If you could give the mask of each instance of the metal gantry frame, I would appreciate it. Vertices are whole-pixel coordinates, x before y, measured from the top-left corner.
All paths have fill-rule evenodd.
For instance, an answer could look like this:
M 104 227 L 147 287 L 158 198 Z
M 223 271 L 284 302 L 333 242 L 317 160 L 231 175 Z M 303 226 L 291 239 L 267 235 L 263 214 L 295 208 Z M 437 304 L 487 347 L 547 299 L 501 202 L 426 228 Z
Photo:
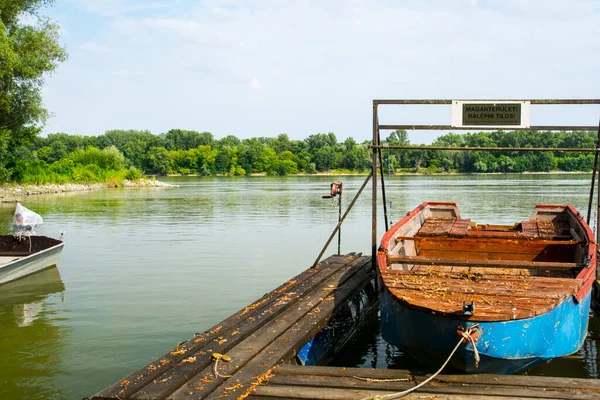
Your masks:
M 507 127 L 506 130 L 552 131 L 598 131 L 597 139 L 595 148 L 511 148 L 477 147 L 422 146 L 382 146 L 380 142 L 380 130 L 445 130 L 496 131 L 501 129 L 496 126 L 492 127 L 485 126 L 477 127 L 457 127 L 450 125 L 417 125 L 413 124 L 395 125 L 379 125 L 379 105 L 450 105 L 457 100 L 439 99 L 430 100 L 373 100 L 373 125 L 372 154 L 372 171 L 368 178 L 373 177 L 372 188 L 372 262 L 375 269 L 377 250 L 377 208 L 378 188 L 377 181 L 378 159 L 381 165 L 382 149 L 414 150 L 418 149 L 464 151 L 537 151 L 588 152 L 595 153 L 594 163 L 587 217 L 587 221 L 589 224 L 596 172 L 598 168 L 598 155 L 600 147 L 600 120 L 598 126 L 572 126 L 568 125 L 552 126 Z M 459 100 L 466 102 L 470 101 L 479 102 L 514 102 L 527 101 L 534 105 L 600 105 L 600 99 L 533 99 L 527 100 L 521 99 L 517 100 L 505 99 L 476 99 L 474 100 Z M 382 195 L 386 232 L 388 228 L 387 204 L 385 192 L 383 165 L 380 169 L 381 175 Z M 598 173 L 597 198 L 598 215 L 596 223 L 596 236 L 600 235 L 600 173 Z

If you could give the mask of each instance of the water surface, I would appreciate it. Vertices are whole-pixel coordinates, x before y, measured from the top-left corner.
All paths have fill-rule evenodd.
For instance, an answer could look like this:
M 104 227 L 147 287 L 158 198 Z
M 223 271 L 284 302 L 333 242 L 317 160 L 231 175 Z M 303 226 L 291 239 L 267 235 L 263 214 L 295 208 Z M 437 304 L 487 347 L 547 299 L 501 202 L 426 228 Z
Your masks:
M 20 281 L 17 287 L 0 287 L 0 398 L 22 398 L 80 399 L 110 385 L 175 347 L 179 343 L 208 328 L 310 266 L 337 222 L 337 204 L 320 196 L 327 194 L 331 180 L 344 181 L 343 207 L 347 206 L 366 177 L 307 177 L 174 177 L 162 179 L 181 186 L 174 188 L 112 189 L 81 193 L 24 198 L 22 203 L 45 217 L 44 234 L 57 237 L 65 229 L 65 245 L 58 268 Z M 413 176 L 391 177 L 386 183 L 393 222 L 423 201 L 458 201 L 463 215 L 478 222 L 507 223 L 528 219 L 536 203 L 570 203 L 586 214 L 590 175 L 461 175 L 457 176 Z M 334 361 L 349 366 L 401 367 L 411 361 L 397 349 L 382 342 L 376 322 L 365 328 L 357 339 L 348 345 L 355 347 Z M 600 334 L 600 323 L 596 317 L 590 324 L 591 337 L 577 355 L 553 362 L 529 373 L 598 378 L 597 338 Z M 367 187 L 343 227 L 342 252 L 371 252 L 371 187 Z M 0 203 L 0 232 L 8 233 L 14 205 Z M 337 252 L 335 240 L 325 255 Z

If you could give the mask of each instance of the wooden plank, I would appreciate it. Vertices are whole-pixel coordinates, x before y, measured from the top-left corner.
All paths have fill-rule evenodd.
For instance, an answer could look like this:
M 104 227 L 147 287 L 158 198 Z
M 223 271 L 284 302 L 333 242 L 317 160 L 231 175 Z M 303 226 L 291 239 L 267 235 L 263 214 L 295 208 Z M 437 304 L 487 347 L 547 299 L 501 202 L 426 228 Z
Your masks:
M 501 260 L 466 260 L 449 258 L 431 257 L 396 255 L 387 255 L 387 261 L 388 265 L 395 264 L 437 265 L 479 267 L 523 268 L 565 269 L 570 268 L 582 268 L 585 264 L 573 263 L 539 262 L 535 261 Z
M 463 300 L 476 302 L 476 313 L 468 318 L 475 321 L 484 320 L 501 321 L 528 318 L 547 312 L 572 295 L 582 286 L 582 281 L 578 279 L 549 278 L 537 279 L 533 277 L 516 277 L 500 275 L 488 275 L 491 279 L 481 279 L 477 274 L 437 273 L 414 273 L 410 271 L 385 270 L 381 271 L 384 284 L 397 299 L 418 310 L 437 312 L 463 318 L 462 305 Z
M 445 258 L 450 257 L 455 259 L 468 260 L 494 260 L 519 261 L 556 262 L 573 262 L 574 252 L 567 253 L 558 251 L 555 256 L 552 254 L 542 254 L 541 256 L 538 254 L 491 252 L 463 251 L 431 250 L 423 249 L 418 251 L 418 256 L 423 257 L 428 257 Z
M 350 399 L 358 390 L 364 397 L 398 392 L 425 380 L 429 375 L 403 370 L 351 368 L 283 365 L 279 366 L 273 371 L 273 375 L 268 382 L 256 388 L 251 396 L 270 398 L 281 396 L 288 398 L 304 398 L 307 393 L 322 399 L 331 397 L 319 397 L 319 389 L 327 393 L 337 393 L 341 397 L 345 394 Z M 440 375 L 430 383 L 412 394 L 418 398 L 429 396 L 437 398 L 486 399 L 502 399 L 508 396 L 514 398 L 555 398 L 596 399 L 600 391 L 600 381 L 591 379 L 520 376 L 516 375 L 490 375 L 486 374 L 470 375 Z M 399 382 L 390 382 L 390 380 L 399 380 Z M 370 391 L 365 395 L 364 390 Z
M 411 308 L 429 313 L 434 312 L 453 316 L 460 319 L 467 319 L 471 321 L 505 321 L 529 318 L 545 313 L 554 307 L 559 302 L 555 301 L 551 304 L 543 305 L 532 304 L 524 301 L 512 304 L 506 301 L 500 302 L 493 298 L 488 297 L 484 298 L 460 297 L 450 295 L 445 297 L 439 296 L 432 296 L 428 298 L 421 296 L 416 296 L 406 292 L 398 291 L 392 288 L 390 290 L 396 298 L 410 305 Z M 476 301 L 476 308 L 474 314 L 470 316 L 465 316 L 462 307 L 462 300 L 472 300 Z
M 580 279 L 557 277 L 548 277 L 530 276 L 514 275 L 494 274 L 495 269 L 489 269 L 490 273 L 481 273 L 477 272 L 473 273 L 466 270 L 455 272 L 448 272 L 442 269 L 433 271 L 429 270 L 419 271 L 393 270 L 395 269 L 383 269 L 379 272 L 385 277 L 400 277 L 406 275 L 413 275 L 425 277 L 442 277 L 446 279 L 456 279 L 461 280 L 468 279 L 485 283 L 492 283 L 500 285 L 515 281 L 535 285 L 539 287 L 563 287 L 575 281 L 580 288 L 584 281 Z
M 428 218 L 421 227 L 417 235 L 424 236 L 447 236 L 449 233 L 457 218 Z
M 468 383 L 457 383 L 440 379 L 423 387 L 422 391 L 438 395 L 456 395 L 507 396 L 526 398 L 537 398 L 541 397 L 555 399 L 562 399 L 566 398 L 586 400 L 597 399 L 600 394 L 597 390 L 590 390 L 578 388 L 569 388 L 562 385 L 554 388 L 522 386 L 515 387 L 509 382 L 503 385 L 499 384 L 489 385 L 481 384 L 474 378 Z M 269 381 L 268 385 L 272 387 L 277 386 L 288 386 L 330 389 L 334 388 L 339 389 L 368 390 L 398 392 L 408 390 L 424 380 L 423 376 L 414 381 L 389 382 L 384 380 L 380 381 L 367 381 L 350 377 L 336 377 L 316 375 L 309 376 L 305 375 L 281 375 L 275 374 Z M 421 392 L 417 390 L 413 395 L 420 396 Z
M 537 223 L 539 233 L 541 238 L 548 239 L 556 237 L 570 236 L 570 227 L 567 221 L 554 219 L 555 220 L 536 220 L 536 225 Z
M 327 323 L 337 306 L 344 304 L 354 294 L 368 282 L 374 273 L 369 262 L 371 258 L 365 257 L 366 262 L 364 266 L 333 293 L 325 287 L 317 291 L 312 298 L 306 298 L 306 303 L 285 314 L 286 321 L 281 321 L 280 326 L 266 328 L 264 332 L 257 332 L 255 337 L 252 341 L 236 347 L 237 356 L 229 354 L 234 361 L 223 366 L 223 375 L 232 375 L 225 383 L 216 388 L 207 398 L 213 399 L 220 398 L 236 398 L 243 395 L 254 387 L 276 365 L 281 362 L 289 361 L 305 343 L 323 328 Z M 172 395 L 170 399 L 174 400 L 200 398 L 204 397 L 207 391 L 206 387 L 212 383 L 204 384 L 205 376 L 212 376 L 212 371 L 204 371 L 204 373 L 195 378 Z M 263 341 L 267 345 L 258 355 L 253 349 L 258 341 Z M 240 369 L 233 363 L 244 364 L 244 368 Z M 198 390 L 198 384 L 203 384 L 204 390 Z
M 349 262 L 358 260 L 360 256 L 351 254 L 346 256 L 333 256 L 321 262 L 319 266 L 304 271 L 254 302 L 201 334 L 177 347 L 172 351 L 92 396 L 91 399 L 106 399 L 118 397 L 126 398 L 147 385 L 165 375 L 170 369 L 202 351 L 209 344 L 218 344 L 220 336 L 231 336 L 235 331 L 240 335 L 227 342 L 227 346 L 231 346 L 244 336 L 236 329 L 239 324 L 255 326 L 265 324 L 276 315 L 272 313 L 262 314 L 267 310 L 291 303 L 293 299 L 288 299 L 290 291 L 296 291 L 300 294 L 311 288 L 315 284 L 330 276 Z M 283 299 L 290 301 L 274 306 Z
M 518 231 L 497 231 L 475 230 L 469 230 L 467 233 L 467 237 L 484 238 L 510 239 L 515 239 L 524 238 L 522 232 Z
M 449 233 L 450 236 L 459 237 L 466 236 L 467 232 L 469 229 L 470 223 L 470 219 L 457 219 L 450 230 Z
M 256 395 L 247 397 L 248 400 L 279 399 L 314 399 L 319 400 L 323 399 L 334 400 L 353 400 L 376 399 L 376 396 L 392 395 L 394 392 L 378 391 L 371 391 L 344 389 L 328 389 L 324 391 L 320 388 L 310 388 L 287 386 L 276 386 L 272 387 L 264 386 L 256 388 Z M 516 397 L 504 396 L 482 396 L 444 395 L 443 397 L 424 391 L 419 391 L 414 396 L 404 397 L 409 400 L 421 399 L 422 400 L 523 400 L 521 396 Z M 540 397 L 535 398 L 542 400 L 547 398 Z
M 498 275 L 496 279 L 481 280 L 476 276 L 469 276 L 466 274 L 460 279 L 454 279 L 440 274 L 427 276 L 428 275 L 404 274 L 406 275 L 386 274 L 381 274 L 385 282 L 388 286 L 412 289 L 417 289 L 425 291 L 442 287 L 446 288 L 450 291 L 455 291 L 463 293 L 479 293 L 478 290 L 484 290 L 488 293 L 506 293 L 520 295 L 529 292 L 533 293 L 540 292 L 551 296 L 561 293 L 573 294 L 581 287 L 583 282 L 577 279 L 568 279 L 558 278 L 560 284 L 547 284 L 546 281 L 539 281 L 525 279 L 519 280 L 503 280 L 502 275 Z
M 436 380 L 442 382 L 465 383 L 476 383 L 486 385 L 508 385 L 528 387 L 558 387 L 588 389 L 595 389 L 600 390 L 600 380 L 595 379 L 540 376 L 517 375 L 473 374 L 445 374 L 437 376 Z M 365 368 L 351 367 L 306 366 L 284 364 L 279 366 L 273 372 L 277 375 L 312 375 L 338 377 L 350 377 L 357 376 L 363 378 L 384 379 L 411 378 L 420 381 L 424 380 L 428 375 L 421 372 L 398 369 Z
M 578 288 L 557 288 L 551 291 L 547 290 L 524 289 L 513 287 L 482 286 L 468 285 L 469 281 L 464 281 L 464 285 L 450 285 L 446 282 L 442 281 L 414 282 L 409 282 L 404 280 L 399 282 L 389 281 L 385 281 L 386 287 L 391 288 L 400 289 L 403 291 L 413 291 L 431 293 L 439 292 L 444 297 L 455 294 L 465 297 L 476 295 L 489 297 L 498 296 L 506 297 L 540 299 L 544 300 L 547 299 L 558 300 L 565 299 L 575 293 Z
M 414 241 L 418 255 L 431 256 L 436 252 L 449 252 L 467 255 L 472 254 L 471 258 L 508 259 L 539 261 L 572 262 L 579 242 L 574 240 L 564 241 L 526 240 L 521 239 L 469 238 L 460 239 L 450 238 L 429 237 Z
M 407 240 L 412 240 L 417 244 L 418 248 L 427 249 L 463 250 L 472 249 L 473 251 L 494 252 L 499 252 L 503 253 L 507 252 L 528 254 L 542 251 L 546 248 L 555 246 L 561 248 L 564 246 L 574 247 L 584 243 L 576 240 L 533 240 L 522 238 L 512 238 L 508 239 L 500 238 L 478 238 L 466 237 L 462 238 L 446 237 L 417 237 L 397 236 L 396 241 Z
M 301 386 L 259 386 L 254 390 L 253 394 L 249 399 L 253 398 L 262 399 L 304 399 L 327 400 L 351 400 L 355 399 L 359 400 L 363 399 L 376 398 L 375 396 L 393 395 L 393 391 L 379 391 L 371 389 L 367 390 L 340 389 L 338 388 L 316 388 Z M 443 399 L 425 391 L 419 393 L 421 399 L 441 400 Z M 445 397 L 448 399 L 459 400 L 460 398 Z M 500 398 L 497 400 L 507 400 L 507 398 Z M 468 400 L 476 400 L 470 396 Z
M 522 232 L 523 236 L 529 239 L 533 239 L 539 237 L 538 224 L 534 221 L 523 221 L 521 225 L 522 229 Z

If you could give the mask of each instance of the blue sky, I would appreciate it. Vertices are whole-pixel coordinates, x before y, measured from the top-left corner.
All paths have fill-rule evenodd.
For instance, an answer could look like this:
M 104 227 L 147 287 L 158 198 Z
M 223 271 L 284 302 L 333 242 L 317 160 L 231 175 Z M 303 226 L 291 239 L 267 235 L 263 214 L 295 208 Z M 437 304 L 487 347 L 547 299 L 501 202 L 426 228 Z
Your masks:
M 47 123 L 44 133 L 64 132 L 69 134 L 98 135 L 110 129 L 146 129 L 158 134 L 173 128 L 212 132 L 217 139 L 232 133 L 241 138 L 286 133 L 293 139 L 302 139 L 314 133 L 334 132 L 340 140 L 350 136 L 360 141 L 371 138 L 373 98 L 600 98 L 600 1 L 520 0 L 449 0 L 443 1 L 293 0 L 205 1 L 171 0 L 59 0 L 44 13 L 59 23 L 69 58 L 47 79 L 43 102 L 54 115 Z M 600 112 L 598 106 L 572 107 L 532 107 L 532 125 L 568 124 L 597 125 Z M 383 108 L 380 123 L 450 123 L 450 107 Z M 440 132 L 409 132 L 412 143 L 429 143 Z

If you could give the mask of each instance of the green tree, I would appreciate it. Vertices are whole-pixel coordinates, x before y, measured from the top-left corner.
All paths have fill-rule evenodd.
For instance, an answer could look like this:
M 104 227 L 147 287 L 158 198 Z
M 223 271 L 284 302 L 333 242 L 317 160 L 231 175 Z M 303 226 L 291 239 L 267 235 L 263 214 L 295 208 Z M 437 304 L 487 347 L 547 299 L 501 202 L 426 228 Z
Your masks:
M 244 139 L 241 144 L 238 163 L 246 172 L 248 174 L 264 172 L 263 165 L 261 161 L 265 148 L 264 144 L 257 138 L 253 138 L 249 139 Z
M 287 151 L 291 150 L 292 145 L 287 134 L 284 133 L 277 136 L 277 138 L 270 138 L 267 143 L 269 147 L 273 148 L 277 154 Z
M 308 150 L 315 155 L 315 151 L 316 151 L 326 146 L 333 147 L 337 144 L 337 140 L 335 134 L 330 132 L 331 133 L 325 134 L 320 133 L 313 135 L 311 135 L 305 140 L 308 146 Z
M 132 165 L 139 169 L 144 170 L 149 169 L 148 162 L 148 156 L 149 152 L 152 147 L 159 147 L 163 145 L 163 139 L 146 130 L 141 131 L 135 130 L 110 130 L 103 135 L 98 137 L 97 141 L 100 148 L 104 148 L 114 146 L 120 151 Z
M 53 0 L 0 0 L 0 182 L 10 179 L 8 167 L 13 160 L 9 155 L 19 146 L 30 143 L 40 131 L 48 116 L 47 110 L 43 107 L 41 92 L 45 79 L 67 56 L 65 49 L 59 43 L 58 26 L 40 14 L 41 7 L 51 4 Z
M 165 148 L 168 150 L 188 150 L 196 148 L 199 146 L 214 145 L 214 136 L 209 132 L 204 132 L 200 133 L 195 131 L 176 129 L 171 129 L 165 134 L 161 135 L 164 141 Z
M 147 162 L 149 172 L 161 175 L 165 175 L 169 173 L 170 167 L 168 152 L 164 147 L 152 147 L 149 152 Z
M 383 158 L 388 160 L 386 166 L 390 171 L 394 171 L 398 168 L 409 168 L 412 160 L 414 158 L 414 154 L 412 150 L 390 149 L 392 150 L 382 150 Z M 407 146 L 411 144 L 407 133 L 405 130 L 395 130 L 385 139 L 383 140 L 384 144 L 392 146 Z

